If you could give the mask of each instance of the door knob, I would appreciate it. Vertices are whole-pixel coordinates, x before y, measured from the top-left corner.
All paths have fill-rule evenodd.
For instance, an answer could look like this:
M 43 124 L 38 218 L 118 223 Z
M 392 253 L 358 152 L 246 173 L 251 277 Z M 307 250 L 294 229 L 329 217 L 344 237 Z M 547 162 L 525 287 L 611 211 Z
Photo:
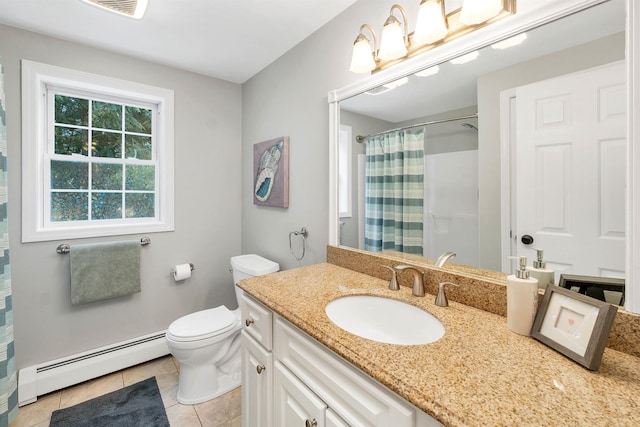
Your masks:
M 525 245 L 530 245 L 534 242 L 534 238 L 530 235 L 526 234 L 521 237 L 521 242 Z
M 266 369 L 264 365 L 257 365 L 256 368 L 258 374 L 260 374 Z
M 312 420 L 306 420 L 305 427 L 315 427 L 317 426 L 317 422 L 315 418 Z
M 246 319 L 245 321 L 245 325 L 248 327 L 253 323 L 255 322 L 251 319 Z

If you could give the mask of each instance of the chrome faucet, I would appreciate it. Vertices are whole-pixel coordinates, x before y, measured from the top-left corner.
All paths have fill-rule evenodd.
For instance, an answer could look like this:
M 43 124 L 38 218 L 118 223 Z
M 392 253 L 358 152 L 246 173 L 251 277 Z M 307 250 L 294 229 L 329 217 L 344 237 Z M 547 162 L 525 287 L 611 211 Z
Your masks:
M 434 264 L 437 267 L 441 267 L 451 258 L 456 256 L 456 253 L 452 252 L 448 251 L 450 252 L 446 252 L 439 256 Z
M 416 268 L 408 265 L 399 265 L 394 267 L 394 269 L 399 271 L 402 270 L 410 270 L 414 273 L 413 283 L 413 287 L 412 294 L 415 296 L 425 296 L 424 279 L 424 273 Z

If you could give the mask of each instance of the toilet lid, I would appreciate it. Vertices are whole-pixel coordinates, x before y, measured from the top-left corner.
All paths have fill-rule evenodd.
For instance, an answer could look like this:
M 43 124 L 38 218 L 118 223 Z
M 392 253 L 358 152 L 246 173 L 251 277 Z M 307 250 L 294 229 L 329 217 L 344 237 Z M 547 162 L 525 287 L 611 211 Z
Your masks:
M 222 334 L 233 328 L 237 317 L 223 305 L 215 308 L 199 311 L 182 317 L 174 321 L 169 327 L 167 331 L 174 340 L 181 341 L 191 341 L 203 339 Z

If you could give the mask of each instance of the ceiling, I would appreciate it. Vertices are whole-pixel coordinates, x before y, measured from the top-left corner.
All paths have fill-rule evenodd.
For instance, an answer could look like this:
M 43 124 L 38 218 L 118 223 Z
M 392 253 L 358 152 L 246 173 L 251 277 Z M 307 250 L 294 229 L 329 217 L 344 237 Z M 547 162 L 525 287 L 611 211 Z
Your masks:
M 150 0 L 146 14 L 140 21 L 109 12 L 77 0 L 0 0 L 0 23 L 161 63 L 237 83 L 243 83 L 339 14 L 357 0 Z

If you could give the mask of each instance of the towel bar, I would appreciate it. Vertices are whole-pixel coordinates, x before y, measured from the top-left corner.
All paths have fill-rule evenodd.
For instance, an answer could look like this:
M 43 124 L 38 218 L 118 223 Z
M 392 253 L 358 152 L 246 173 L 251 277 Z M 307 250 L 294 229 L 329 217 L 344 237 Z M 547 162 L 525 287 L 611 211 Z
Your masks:
M 69 253 L 71 248 L 69 244 L 63 243 L 58 245 L 56 249 L 56 253 L 61 254 L 67 254 Z M 140 239 L 140 245 L 143 246 L 149 245 L 151 243 L 151 239 L 149 237 L 145 236 Z

